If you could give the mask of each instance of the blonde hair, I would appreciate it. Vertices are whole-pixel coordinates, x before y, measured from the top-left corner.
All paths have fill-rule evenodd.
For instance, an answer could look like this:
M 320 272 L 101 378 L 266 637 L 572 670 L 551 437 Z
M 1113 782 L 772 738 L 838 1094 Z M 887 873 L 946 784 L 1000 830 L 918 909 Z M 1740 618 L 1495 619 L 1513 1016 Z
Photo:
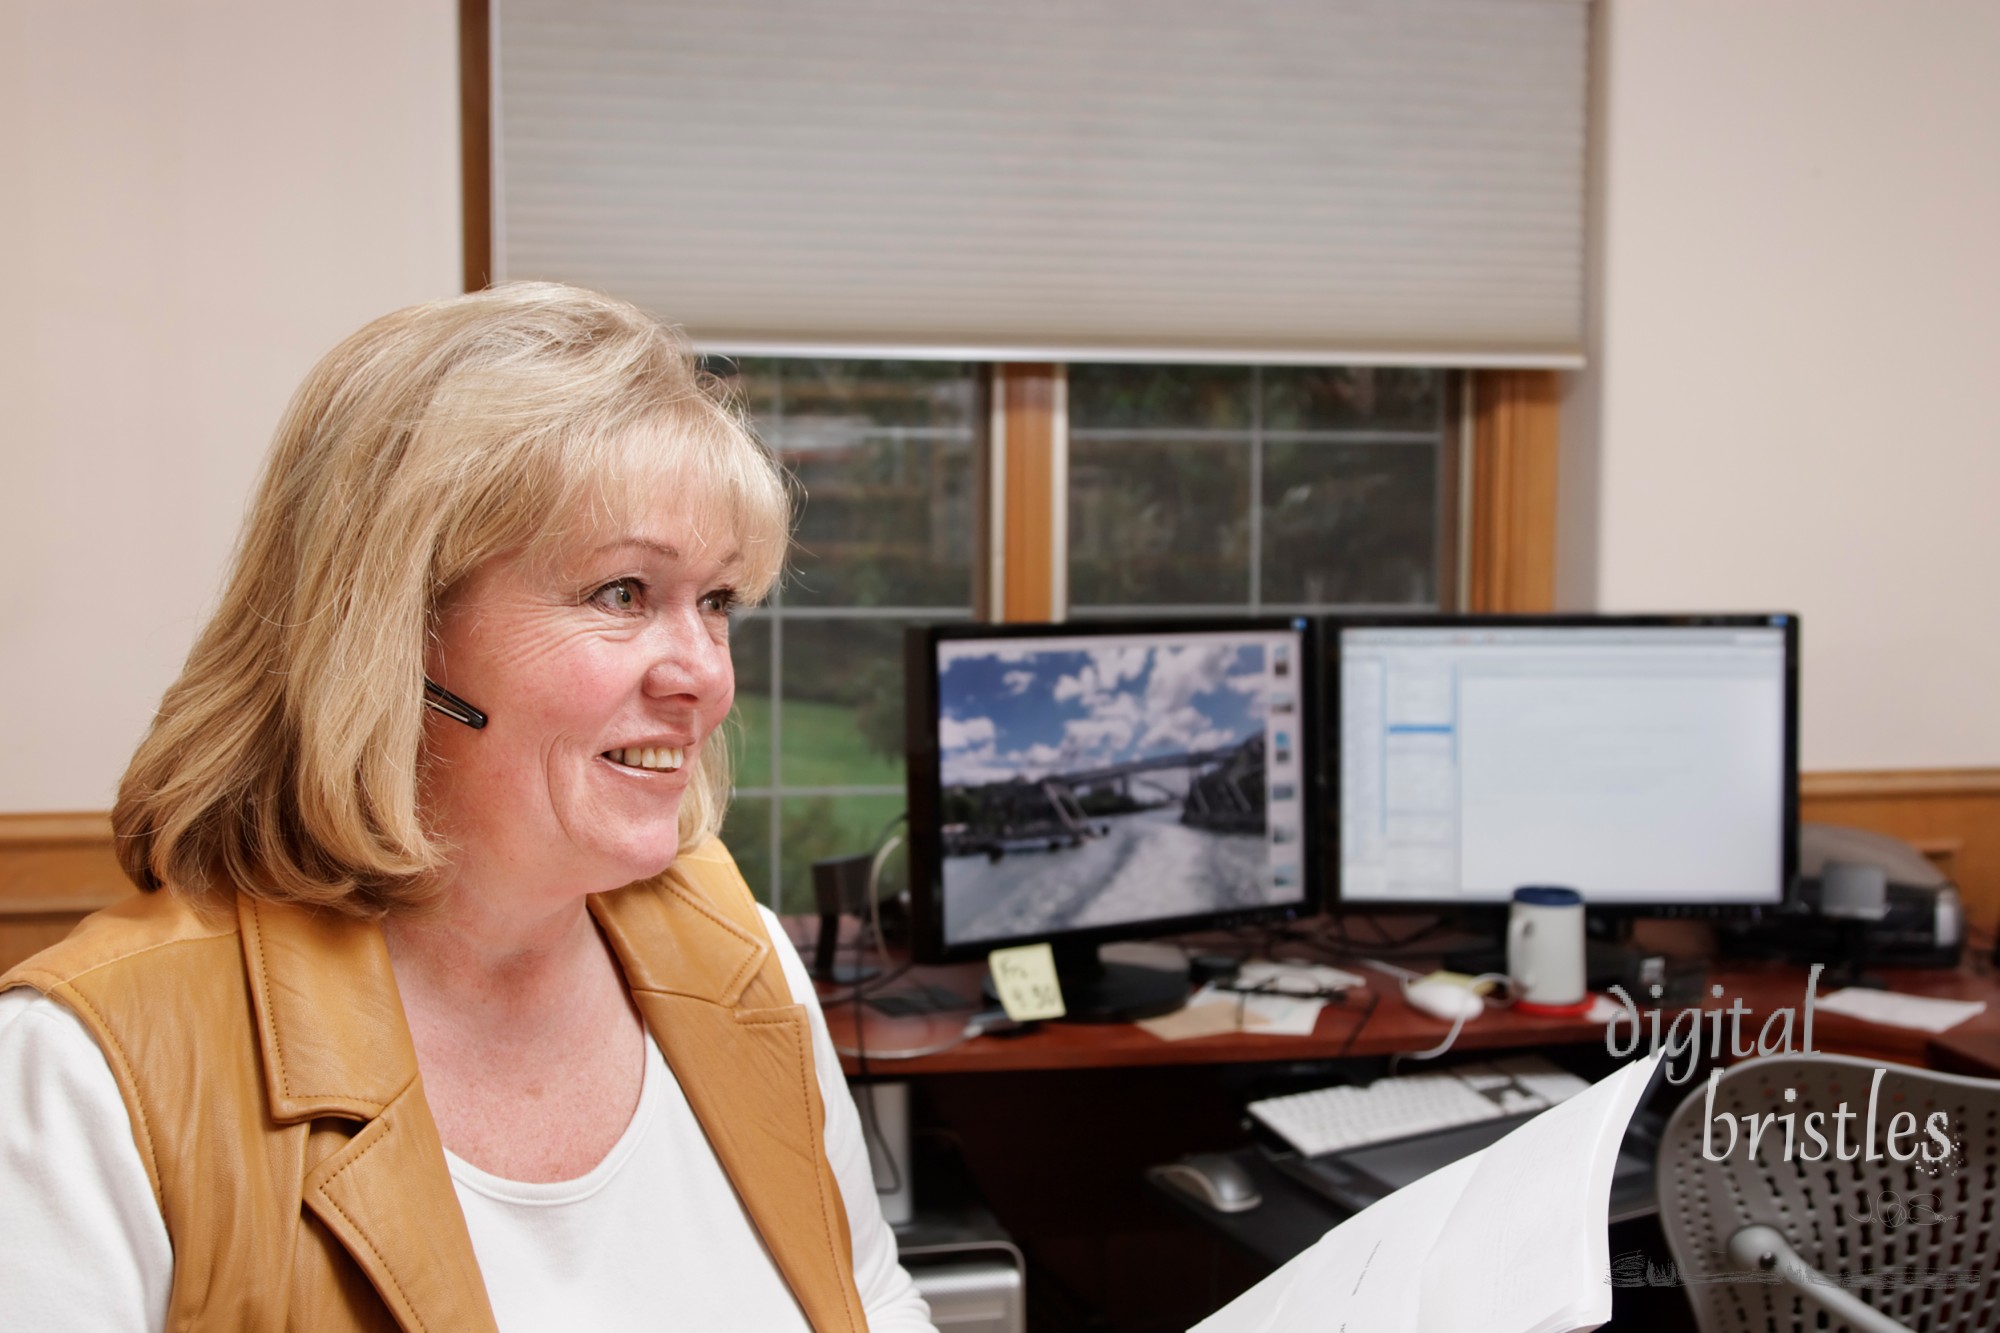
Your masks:
M 743 552 L 739 594 L 752 602 L 768 592 L 784 562 L 792 505 L 782 472 L 674 334 L 630 304 L 567 286 L 522 283 L 410 308 L 375 321 L 336 347 L 312 370 L 283 417 L 223 595 L 124 776 L 112 816 L 120 863 L 138 886 L 204 897 L 233 891 L 371 916 L 428 903 L 449 854 L 422 820 L 420 787 L 425 649 L 442 600 L 476 568 L 499 555 L 546 553 L 586 532 L 617 528 L 631 512 L 668 494 L 692 499 L 697 522 L 723 528 Z M 690 846 L 718 830 L 730 788 L 726 746 L 707 746 L 680 808 L 681 845 Z

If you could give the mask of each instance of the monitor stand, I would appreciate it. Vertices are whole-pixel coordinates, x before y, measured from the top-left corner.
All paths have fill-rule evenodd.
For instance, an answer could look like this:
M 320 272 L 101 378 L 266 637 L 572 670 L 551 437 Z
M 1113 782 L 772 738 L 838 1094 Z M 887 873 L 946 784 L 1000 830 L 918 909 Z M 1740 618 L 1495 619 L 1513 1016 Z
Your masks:
M 1822 984 L 1830 987 L 1841 986 L 1879 990 L 1888 989 L 1883 977 L 1868 971 L 1871 961 L 1870 941 L 1873 927 L 1880 918 L 1850 917 L 1826 914 L 1836 924 L 1842 955 L 1827 972 Z
M 1189 976 L 1185 970 L 1170 971 L 1138 965 L 1103 961 L 1095 944 L 1050 941 L 1065 1009 L 1062 1021 L 1081 1023 L 1127 1022 L 1164 1015 L 1183 1008 L 1189 996 Z M 987 1001 L 998 1003 L 989 975 L 984 990 Z

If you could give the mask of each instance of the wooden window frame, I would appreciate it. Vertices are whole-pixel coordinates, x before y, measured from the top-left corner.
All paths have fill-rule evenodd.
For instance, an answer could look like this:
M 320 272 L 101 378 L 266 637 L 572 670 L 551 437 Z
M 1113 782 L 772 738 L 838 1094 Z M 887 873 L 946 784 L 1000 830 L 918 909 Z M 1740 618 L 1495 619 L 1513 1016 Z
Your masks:
M 1558 421 L 1560 386 L 1557 371 L 1474 371 L 1469 377 L 1472 403 L 1469 547 L 1463 601 L 1467 611 L 1486 613 L 1536 613 L 1554 610 L 1556 559 Z

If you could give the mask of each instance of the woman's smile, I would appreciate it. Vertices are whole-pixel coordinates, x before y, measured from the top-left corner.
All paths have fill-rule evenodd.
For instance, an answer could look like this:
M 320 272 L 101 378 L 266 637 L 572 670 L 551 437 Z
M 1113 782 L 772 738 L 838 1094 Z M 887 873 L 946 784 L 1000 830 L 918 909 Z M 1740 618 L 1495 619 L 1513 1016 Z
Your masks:
M 685 746 L 656 746 L 628 747 L 606 752 L 601 756 L 619 767 L 652 772 L 676 772 L 682 769 L 686 750 Z
M 469 887 L 497 869 L 530 894 L 539 875 L 549 892 L 601 891 L 652 876 L 670 864 L 679 849 L 679 804 L 699 772 L 704 743 L 734 702 L 728 624 L 733 556 L 708 554 L 721 545 L 691 540 L 701 526 L 690 513 L 668 510 L 643 521 L 639 530 L 600 545 L 582 541 L 555 562 L 503 559 L 477 572 L 447 601 L 429 662 L 434 678 L 490 714 L 485 730 L 433 726 L 429 803 L 440 828 L 462 846 L 493 849 L 493 865 L 459 867 Z

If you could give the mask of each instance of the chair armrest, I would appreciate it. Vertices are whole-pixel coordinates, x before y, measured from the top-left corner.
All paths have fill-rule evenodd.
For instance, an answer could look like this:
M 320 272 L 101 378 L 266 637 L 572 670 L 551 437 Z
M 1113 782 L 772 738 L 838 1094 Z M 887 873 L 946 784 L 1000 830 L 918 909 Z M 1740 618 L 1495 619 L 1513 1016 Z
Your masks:
M 1731 1264 L 1741 1272 L 1776 1272 L 1787 1288 L 1838 1321 L 1843 1321 L 1858 1333 L 1913 1333 L 1908 1327 L 1873 1308 L 1808 1265 L 1775 1228 L 1760 1223 L 1739 1228 L 1730 1238 L 1726 1250 Z

